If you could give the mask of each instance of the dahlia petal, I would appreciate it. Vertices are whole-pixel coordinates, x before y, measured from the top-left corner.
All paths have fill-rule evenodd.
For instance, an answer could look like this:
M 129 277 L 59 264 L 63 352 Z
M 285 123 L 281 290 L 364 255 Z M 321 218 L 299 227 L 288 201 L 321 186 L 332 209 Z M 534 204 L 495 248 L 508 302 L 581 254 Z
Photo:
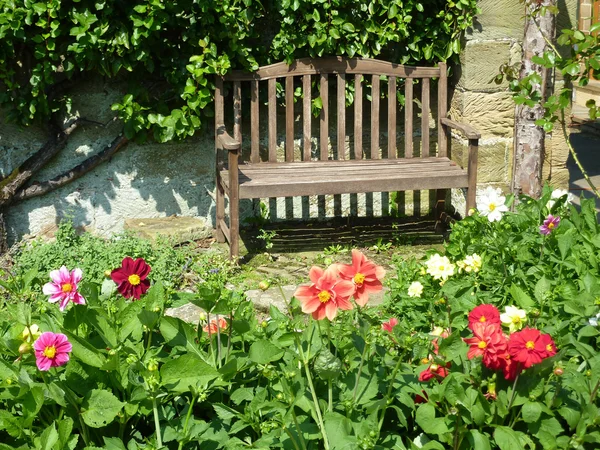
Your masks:
M 333 289 L 333 288 L 339 280 L 338 278 L 338 274 L 337 270 L 328 268 L 323 274 L 316 284 L 317 284 L 319 290 L 326 290 L 328 291 Z
M 60 311 L 64 311 L 69 302 L 69 298 L 68 296 L 64 296 L 61 300 L 59 304 L 59 309 Z
M 308 286 L 304 285 L 305 286 L 299 286 L 294 293 L 293 296 L 297 299 L 302 303 L 308 301 L 309 299 L 314 297 L 317 293 L 316 289 L 312 285 Z
M 355 272 L 360 272 L 361 267 L 367 260 L 367 259 L 363 253 L 358 250 L 354 249 L 352 251 L 352 266 L 355 270 Z
M 339 280 L 335 285 L 333 289 L 337 297 L 348 298 L 354 294 L 355 289 L 355 285 L 351 281 L 345 280 Z
M 62 280 L 61 279 L 60 271 L 58 270 L 52 270 L 49 275 L 53 282 L 57 284 L 60 284 Z
M 139 258 L 135 260 L 134 265 L 134 273 L 138 275 L 139 275 L 140 279 L 143 279 L 147 277 L 150 271 L 151 270 L 149 265 L 147 264 L 143 258 Z
M 355 302 L 362 307 L 364 307 L 368 302 L 369 296 L 367 292 L 363 289 L 357 289 L 354 295 Z
M 338 298 L 336 301 L 338 308 L 344 310 L 352 310 L 353 306 L 349 299 L 350 298 Z
M 52 366 L 57 367 L 61 366 L 65 364 L 69 361 L 70 357 L 67 353 L 57 353 L 53 361 Z
M 326 316 L 326 311 L 324 306 L 322 306 L 312 313 L 312 317 L 317 320 L 321 320 L 325 318 Z
M 330 321 L 334 320 L 337 314 L 338 307 L 337 306 L 334 302 L 330 301 L 325 304 L 325 313 L 327 317 Z
M 72 271 L 71 275 L 71 279 L 74 284 L 76 284 L 80 282 L 83 276 L 83 273 L 81 269 L 80 268 L 76 268 Z
M 372 293 L 378 292 L 382 290 L 383 289 L 383 285 L 382 284 L 379 280 L 374 280 L 376 281 L 364 282 L 363 287 L 367 292 Z
M 301 309 L 303 313 L 312 313 L 316 311 L 322 304 L 318 298 L 317 297 L 313 297 L 308 299 L 301 305 Z
M 76 291 L 72 299 L 73 303 L 82 305 L 86 304 L 85 298 L 80 294 L 77 292 Z
M 71 281 L 71 274 L 64 264 L 59 270 L 59 275 L 61 278 L 61 284 L 66 283 L 70 283 Z
M 128 274 L 122 269 L 124 268 L 118 268 L 111 271 L 111 278 L 115 283 L 119 284 L 123 282 L 128 280 Z
M 142 280 L 138 286 L 140 287 L 141 293 L 141 294 L 145 294 L 150 287 L 150 281 L 146 279 Z
M 42 357 L 36 358 L 36 364 L 39 370 L 43 371 L 47 371 L 50 369 L 52 364 L 52 360 L 44 356 L 40 356 Z
M 134 260 L 131 257 L 127 256 L 122 261 L 122 266 L 123 270 L 129 274 L 133 273 L 134 264 Z
M 313 284 L 317 284 L 319 280 L 322 276 L 324 272 L 325 271 L 321 268 L 317 266 L 312 266 L 309 272 L 309 278 Z
M 62 292 L 62 289 L 57 285 L 53 283 L 50 282 L 45 284 L 42 288 L 42 292 L 46 295 L 54 295 Z

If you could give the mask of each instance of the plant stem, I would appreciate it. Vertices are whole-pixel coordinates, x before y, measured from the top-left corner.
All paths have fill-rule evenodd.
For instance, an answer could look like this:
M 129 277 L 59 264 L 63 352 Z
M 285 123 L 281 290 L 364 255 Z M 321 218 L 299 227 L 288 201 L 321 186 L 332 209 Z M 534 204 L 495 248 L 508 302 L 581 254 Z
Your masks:
M 510 411 L 511 408 L 516 394 L 516 387 L 519 377 L 520 374 L 518 374 L 515 379 L 514 383 L 513 384 L 511 396 L 507 409 L 507 411 Z
M 355 402 L 359 384 L 360 379 L 366 354 L 369 346 L 366 340 L 365 341 L 365 345 L 362 353 L 360 362 L 358 370 L 356 377 L 355 387 L 354 389 L 352 401 Z
M 598 392 L 598 390 L 600 387 L 600 381 L 599 379 L 591 393 L 590 400 L 590 404 L 594 404 L 592 403 L 594 402 Z
M 187 431 L 188 425 L 193 409 L 193 407 L 196 402 L 197 398 L 197 394 L 195 392 L 192 397 L 192 400 L 188 409 L 188 410 L 184 424 L 183 432 L 184 436 L 184 438 L 187 442 Z M 184 444 L 184 440 L 180 441 L 178 446 L 178 450 L 181 450 Z
M 292 415 L 300 440 L 302 447 L 305 450 L 307 449 L 305 441 L 301 431 L 300 426 L 298 422 L 297 417 L 294 411 L 292 405 Z
M 329 450 L 329 444 L 327 435 L 325 430 L 322 416 L 316 393 L 308 364 L 308 361 L 304 360 L 303 363 L 307 379 L 314 403 L 320 430 L 321 430 L 323 437 L 323 445 L 325 450 Z
M 383 407 L 378 429 L 379 433 L 381 432 L 381 427 L 382 427 L 385 415 L 388 405 L 396 376 L 402 362 L 401 358 L 398 359 L 396 366 L 395 366 L 389 383 L 388 390 L 385 397 L 386 401 Z
M 333 411 L 332 394 L 332 381 L 330 378 L 328 381 L 328 412 L 332 412 Z
M 161 435 L 160 430 L 160 424 L 159 419 L 158 410 L 156 402 L 156 397 L 152 398 L 153 409 L 154 421 L 156 433 L 157 444 L 157 448 L 159 449 L 163 447 Z
M 219 316 L 217 313 L 216 317 L 216 321 L 217 325 L 216 330 L 217 328 L 217 351 L 218 363 L 217 368 L 221 368 L 221 348 L 220 327 Z
M 281 426 L 288 435 L 293 445 L 296 450 L 300 450 L 296 442 L 296 441 L 288 428 L 284 426 Z

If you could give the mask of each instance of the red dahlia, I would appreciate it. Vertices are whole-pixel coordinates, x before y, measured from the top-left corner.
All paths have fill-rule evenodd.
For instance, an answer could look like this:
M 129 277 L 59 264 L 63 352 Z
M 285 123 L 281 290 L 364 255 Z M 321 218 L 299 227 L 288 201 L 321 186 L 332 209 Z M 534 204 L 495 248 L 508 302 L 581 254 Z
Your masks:
M 130 256 L 123 259 L 121 267 L 113 270 L 111 273 L 111 278 L 117 285 L 117 290 L 126 298 L 134 297 L 137 301 L 148 290 L 150 283 L 147 277 L 151 269 L 142 257 L 134 260 Z
M 447 363 L 446 366 L 439 365 L 432 362 L 429 367 L 420 373 L 419 377 L 419 381 L 424 382 L 428 381 L 434 378 L 441 379 L 445 378 L 448 374 L 447 368 L 449 368 L 451 363 Z
M 500 313 L 498 309 L 494 306 L 489 304 L 484 304 L 474 308 L 469 314 L 468 319 L 469 323 L 468 327 L 472 330 L 475 323 L 483 323 L 500 324 Z
M 501 354 L 498 359 L 501 364 L 501 368 L 503 372 L 505 379 L 509 381 L 514 381 L 519 373 L 520 373 L 523 367 L 519 362 L 514 361 L 511 357 L 509 353 Z
M 557 349 L 555 344 L 551 336 L 547 334 L 542 333 L 540 337 L 541 340 L 545 347 L 546 351 L 546 357 L 550 357 L 554 356 L 557 352 Z
M 525 369 L 539 363 L 548 356 L 547 345 L 550 345 L 542 336 L 539 330 L 530 328 L 526 328 L 521 331 L 513 333 L 509 336 L 508 351 L 513 361 L 521 363 Z

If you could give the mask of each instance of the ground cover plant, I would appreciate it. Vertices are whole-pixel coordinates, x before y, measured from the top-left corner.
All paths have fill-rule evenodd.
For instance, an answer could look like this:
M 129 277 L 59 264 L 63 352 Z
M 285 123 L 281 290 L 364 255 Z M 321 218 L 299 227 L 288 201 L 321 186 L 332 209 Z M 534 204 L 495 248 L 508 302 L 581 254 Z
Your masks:
M 200 449 L 383 449 L 592 448 L 600 441 L 597 392 L 600 384 L 597 330 L 600 292 L 597 256 L 600 238 L 593 202 L 584 200 L 578 212 L 560 191 L 546 190 L 541 200 L 506 198 L 492 188 L 485 193 L 473 214 L 455 225 L 444 251 L 432 252 L 421 259 L 398 258 L 394 275 L 353 249 L 352 263 L 310 268 L 308 284 L 298 287 L 285 312 L 271 307 L 269 319 L 258 320 L 253 307 L 240 292 L 223 288 L 227 279 L 199 282 L 194 292 L 183 292 L 153 274 L 154 268 L 138 255 L 123 255 L 103 282 L 92 281 L 78 265 L 58 266 L 29 276 L 31 296 L 25 299 L 7 283 L 0 318 L 0 450 L 101 448 L 134 450 L 139 448 Z M 166 306 L 190 301 L 205 310 L 192 325 L 164 314 Z M 383 309 L 369 306 L 369 295 L 382 289 L 382 282 L 389 285 L 389 300 Z

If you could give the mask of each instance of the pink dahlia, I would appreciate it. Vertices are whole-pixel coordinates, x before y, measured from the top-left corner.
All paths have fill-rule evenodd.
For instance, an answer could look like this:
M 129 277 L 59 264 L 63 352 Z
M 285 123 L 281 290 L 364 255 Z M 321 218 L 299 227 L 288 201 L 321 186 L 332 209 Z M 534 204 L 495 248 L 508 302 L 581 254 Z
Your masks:
M 126 298 L 134 298 L 138 301 L 144 293 L 150 288 L 150 282 L 147 277 L 151 270 L 150 266 L 141 258 L 134 260 L 130 257 L 125 257 L 122 262 L 122 267 L 113 270 L 110 275 L 112 279 L 117 285 L 118 291 Z
M 69 354 L 72 350 L 72 346 L 65 335 L 60 333 L 56 334 L 51 332 L 43 332 L 40 336 L 34 343 L 33 346 L 35 351 L 36 363 L 39 370 L 43 371 L 47 371 L 52 367 L 58 367 L 64 365 L 69 361 Z
M 345 280 L 349 280 L 353 282 L 355 287 L 354 298 L 357 304 L 364 307 L 368 301 L 369 293 L 374 293 L 382 290 L 383 288 L 381 281 L 385 275 L 385 269 L 369 260 L 359 251 L 353 248 L 352 253 L 352 265 L 337 265 L 337 269 L 340 277 Z
M 558 216 L 548 215 L 541 226 L 539 228 L 541 234 L 548 235 L 559 225 L 560 221 L 560 217 Z
M 59 308 L 62 312 L 70 301 L 76 304 L 86 304 L 85 298 L 78 292 L 78 284 L 82 278 L 82 269 L 76 268 L 70 272 L 64 265 L 58 270 L 54 270 L 50 272 L 50 277 L 52 281 L 44 285 L 42 289 L 43 293 L 50 296 L 49 301 L 52 303 L 59 302 Z
M 338 309 L 347 310 L 351 310 L 353 307 L 349 299 L 356 288 L 352 282 L 345 280 L 340 280 L 334 267 L 331 267 L 325 271 L 319 267 L 313 266 L 308 274 L 312 283 L 308 286 L 299 286 L 293 295 L 301 302 L 303 313 L 311 313 L 314 319 L 320 320 L 326 317 L 331 321 L 336 317 Z
M 382 329 L 390 333 L 392 333 L 394 327 L 398 324 L 398 320 L 395 318 L 390 318 L 389 321 L 382 323 Z

